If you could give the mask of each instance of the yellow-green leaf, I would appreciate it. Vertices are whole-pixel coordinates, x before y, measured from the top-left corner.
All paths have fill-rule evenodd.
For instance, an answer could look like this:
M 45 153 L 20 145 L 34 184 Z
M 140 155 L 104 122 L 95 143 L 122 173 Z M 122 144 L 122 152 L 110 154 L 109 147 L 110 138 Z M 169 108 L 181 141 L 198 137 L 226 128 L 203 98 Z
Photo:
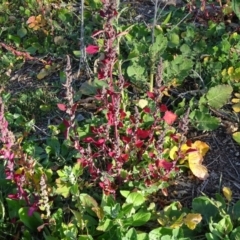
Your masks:
M 186 214 L 187 213 L 182 213 L 179 218 L 172 223 L 170 227 L 171 228 L 173 229 L 178 228 L 182 226 L 184 222 L 184 217 Z
M 232 103 L 239 103 L 240 101 L 240 99 L 238 98 L 234 98 L 230 101 L 232 101 Z
M 138 103 L 138 106 L 143 109 L 144 108 L 148 105 L 148 101 L 144 99 L 140 99 Z
M 239 144 L 240 144 L 240 132 L 236 132 L 232 134 L 233 139 Z
M 223 189 L 222 190 L 224 195 L 228 202 L 230 202 L 232 199 L 232 193 L 231 189 L 227 187 L 223 187 Z
M 234 111 L 234 112 L 239 113 L 240 111 L 240 101 L 239 103 L 233 104 L 232 107 Z
M 191 213 L 187 214 L 187 215 L 184 220 L 184 222 L 187 226 L 189 229 L 194 230 L 197 224 L 201 222 L 202 218 L 201 214 L 196 214 Z
M 197 148 L 201 156 L 204 157 L 206 153 L 207 153 L 209 149 L 209 145 L 208 145 L 204 142 L 197 140 L 199 141 L 195 141 L 193 144 L 193 146 Z
M 169 155 L 170 159 L 174 160 L 176 158 L 177 154 L 176 154 L 178 150 L 178 148 L 179 147 L 176 146 L 172 147 L 169 153 Z

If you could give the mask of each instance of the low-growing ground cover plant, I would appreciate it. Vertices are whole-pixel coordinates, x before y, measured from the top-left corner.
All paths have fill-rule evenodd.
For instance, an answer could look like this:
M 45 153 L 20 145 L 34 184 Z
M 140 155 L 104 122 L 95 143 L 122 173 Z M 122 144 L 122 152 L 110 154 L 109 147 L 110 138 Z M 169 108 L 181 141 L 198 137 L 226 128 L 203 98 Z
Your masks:
M 160 211 L 153 202 L 148 202 L 148 197 L 160 190 L 164 196 L 168 196 L 168 187 L 175 178 L 189 170 L 197 179 L 204 180 L 208 177 L 208 169 L 201 163 L 210 146 L 201 141 L 191 141 L 187 136 L 191 121 L 199 130 L 214 130 L 219 124 L 219 119 L 211 115 L 213 110 L 217 111 L 229 103 L 232 92 L 238 90 L 236 49 L 238 34 L 234 33 L 221 38 L 219 50 L 212 44 L 207 48 L 203 43 L 211 42 L 215 30 L 219 31 L 218 36 L 225 31 L 225 26 L 219 26 L 213 21 L 208 22 L 208 36 L 200 39 L 202 31 L 192 25 L 180 24 L 172 25 L 171 20 L 180 12 L 184 13 L 185 9 L 167 12 L 163 25 L 158 25 L 156 18 L 151 29 L 142 24 L 122 25 L 119 5 L 114 1 L 87 1 L 88 10 L 98 14 L 93 18 L 92 35 L 88 36 L 85 50 L 90 59 L 94 61 L 94 81 L 82 83 L 80 87 L 76 89 L 70 53 L 67 57 L 66 70 L 59 73 L 64 90 L 61 100 L 53 100 L 53 104 L 57 105 L 57 112 L 61 117 L 58 125 L 51 124 L 44 140 L 33 137 L 35 122 L 31 120 L 31 113 L 37 105 L 49 107 L 48 100 L 44 99 L 40 89 L 36 94 L 36 105 L 28 106 L 25 100 L 33 96 L 20 94 L 19 103 L 15 99 L 13 103 L 19 108 L 17 114 L 11 113 L 13 108 L 6 106 L 11 99 L 10 94 L 2 94 L 0 105 L 1 148 L 1 182 L 3 191 L 0 200 L 0 230 L 4 237 L 11 236 L 16 239 L 194 239 L 198 237 L 204 239 L 235 239 L 239 236 L 238 221 L 238 202 L 231 204 L 231 191 L 224 187 L 224 194 L 227 199 L 227 204 L 219 194 L 214 201 L 206 196 L 193 199 L 192 209 L 184 209 L 179 202 L 174 202 Z M 31 36 L 39 45 L 39 40 L 35 39 L 35 34 L 39 34 L 46 44 L 39 50 L 28 49 L 24 40 L 15 39 L 15 48 L 5 43 L 1 43 L 2 48 L 14 54 L 12 65 L 16 63 L 16 56 L 29 60 L 39 60 L 43 65 L 35 76 L 38 81 L 49 76 L 58 69 L 57 65 L 48 59 L 41 59 L 37 53 L 65 54 L 64 49 L 77 55 L 82 55 L 82 51 L 76 51 L 76 42 L 69 48 L 62 43 L 59 50 L 57 46 L 63 38 L 54 32 L 61 29 L 57 26 L 56 16 L 75 34 L 71 24 L 76 13 L 70 7 L 65 9 L 51 1 L 30 1 L 25 4 L 41 7 L 32 16 L 33 8 L 21 10 L 28 18 L 18 34 L 20 38 Z M 198 96 L 188 98 L 178 101 L 173 98 L 177 86 L 183 86 L 188 77 L 194 81 L 198 80 L 203 85 L 201 89 L 194 90 Z M 84 116 L 78 112 L 80 105 L 89 94 L 94 105 L 94 109 Z M 0 6 L 10 12 L 9 5 L 5 2 Z M 226 57 L 232 47 L 233 61 Z M 208 61 L 220 64 L 217 70 Z M 49 34 L 54 36 L 54 43 L 48 38 Z M 53 29 L 46 19 L 51 20 L 53 24 Z M 202 65 L 203 71 L 200 76 L 199 69 Z M 86 18 L 90 17 L 87 10 Z

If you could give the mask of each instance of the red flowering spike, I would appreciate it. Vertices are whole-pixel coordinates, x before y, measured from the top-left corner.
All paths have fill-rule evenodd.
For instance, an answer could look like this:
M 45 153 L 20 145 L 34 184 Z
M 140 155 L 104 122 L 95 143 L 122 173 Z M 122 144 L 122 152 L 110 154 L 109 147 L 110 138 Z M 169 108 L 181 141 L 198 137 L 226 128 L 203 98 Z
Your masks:
M 177 115 L 174 113 L 170 111 L 166 111 L 164 117 L 163 118 L 166 123 L 170 125 L 172 125 L 176 120 L 177 119 Z
M 86 48 L 86 52 L 89 54 L 94 54 L 98 52 L 99 51 L 99 47 L 94 45 L 90 45 Z

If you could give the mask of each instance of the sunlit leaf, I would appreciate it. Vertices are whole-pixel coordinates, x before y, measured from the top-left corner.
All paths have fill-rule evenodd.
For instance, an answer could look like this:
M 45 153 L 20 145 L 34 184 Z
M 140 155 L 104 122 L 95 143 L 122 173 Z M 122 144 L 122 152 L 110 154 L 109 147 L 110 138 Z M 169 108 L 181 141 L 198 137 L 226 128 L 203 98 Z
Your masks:
M 233 139 L 239 144 L 240 144 L 240 132 L 236 132 L 232 134 Z
M 174 160 L 175 158 L 176 160 L 178 148 L 179 147 L 175 146 L 171 148 L 169 154 L 170 159 Z
M 177 117 L 178 116 L 174 113 L 170 111 L 166 111 L 163 118 L 166 123 L 170 125 L 171 125 L 176 121 Z
M 144 99 L 140 99 L 138 103 L 138 106 L 143 109 L 145 107 L 148 105 L 148 101 Z
M 208 104 L 212 107 L 217 109 L 221 108 L 224 104 L 226 104 L 231 95 L 231 94 L 233 90 L 231 86 L 229 85 L 219 85 L 214 87 L 213 87 L 209 89 L 208 93 L 206 95 L 208 102 Z
M 239 113 L 240 111 L 240 101 L 239 103 L 233 104 L 232 107 L 234 111 L 234 112 Z
M 188 155 L 188 157 L 189 167 L 192 172 L 195 176 L 201 180 L 205 180 L 209 176 L 207 168 L 203 165 L 201 164 L 203 160 L 203 158 L 201 154 L 196 150 L 197 151 L 191 152 Z
M 191 213 L 187 214 L 187 215 L 184 220 L 184 222 L 187 226 L 189 229 L 194 230 L 197 224 L 201 222 L 202 218 L 201 214 L 196 214 Z
M 228 201 L 229 203 L 232 199 L 232 193 L 231 189 L 227 187 L 223 187 L 223 189 L 222 190 L 225 197 Z
M 170 228 L 174 228 L 173 229 L 181 227 L 183 225 L 184 221 L 183 219 L 186 213 L 182 213 L 179 218 L 172 223 L 170 227 Z
M 209 144 L 208 146 L 205 142 L 199 141 L 195 141 L 192 145 L 196 148 L 197 148 L 200 154 L 200 156 L 201 154 L 203 158 L 204 157 L 206 153 L 207 153 L 209 149 Z

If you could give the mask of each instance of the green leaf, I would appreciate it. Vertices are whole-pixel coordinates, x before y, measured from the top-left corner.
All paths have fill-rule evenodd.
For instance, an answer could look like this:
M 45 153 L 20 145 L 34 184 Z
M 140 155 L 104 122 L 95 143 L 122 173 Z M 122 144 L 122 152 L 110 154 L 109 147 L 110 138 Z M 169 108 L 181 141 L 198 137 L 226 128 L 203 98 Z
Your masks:
M 233 225 L 231 221 L 231 219 L 229 215 L 227 215 L 223 217 L 224 218 L 220 220 L 216 225 L 216 230 L 222 234 L 225 235 L 231 233 L 231 232 L 233 229 Z
M 240 200 L 238 201 L 237 201 L 233 207 L 232 212 L 232 217 L 234 220 L 238 220 L 239 222 L 240 218 Z
M 105 232 L 106 231 L 112 227 L 113 225 L 113 221 L 109 219 L 105 219 L 107 220 L 103 220 L 105 221 L 97 227 L 97 230 Z
M 168 34 L 169 42 L 168 43 L 169 47 L 174 48 L 172 47 L 177 47 L 179 44 L 179 36 L 175 33 L 171 32 Z
M 240 132 L 236 132 L 232 134 L 233 139 L 239 144 L 240 144 Z
M 198 110 L 194 110 L 190 115 L 190 118 L 193 119 L 193 124 L 200 130 L 203 130 L 208 131 L 217 129 L 220 123 L 220 121 L 215 117 L 214 117 L 207 113 L 202 112 Z M 192 117 L 193 115 L 193 118 Z
M 136 226 L 135 227 L 143 225 L 150 220 L 151 216 L 151 213 L 146 212 L 146 210 L 142 210 L 140 211 L 139 211 L 135 214 L 132 216 L 133 222 L 132 221 L 132 226 Z
M 240 240 L 240 227 L 238 227 L 234 229 L 233 230 L 230 235 L 230 239 L 239 240 Z
M 231 1 L 232 7 L 232 9 L 238 18 L 239 20 L 240 18 L 240 1 L 238 0 L 233 0 Z
M 73 51 L 73 54 L 77 57 L 79 58 L 81 56 L 81 52 L 76 50 L 77 51 Z
M 233 90 L 231 86 L 229 85 L 219 85 L 211 88 L 210 89 L 206 95 L 207 101 L 208 99 L 208 104 L 212 107 L 216 109 L 218 109 L 225 105 L 230 97 Z
M 192 208 L 194 212 L 201 214 L 204 220 L 209 223 L 211 218 L 213 219 L 219 214 L 219 210 L 218 209 L 214 204 L 212 200 L 205 196 L 201 196 L 194 199 L 192 203 Z
M 24 201 L 22 200 L 15 200 L 7 198 L 6 199 L 6 200 L 8 208 L 8 212 L 9 216 L 11 219 L 14 218 L 18 217 L 18 212 L 20 208 L 24 206 Z
M 20 28 L 17 32 L 18 36 L 21 38 L 23 38 L 27 33 L 27 32 L 26 28 Z
M 156 38 L 154 43 L 150 46 L 149 51 L 152 57 L 156 58 L 157 56 L 158 54 L 158 56 L 162 55 L 167 47 L 167 43 L 168 43 L 167 39 L 163 34 L 159 34 Z
M 2 201 L 0 199 L 0 223 L 3 223 L 4 222 L 5 214 L 5 208 Z
M 130 193 L 130 191 L 126 190 L 120 190 L 120 194 L 124 197 L 127 198 L 127 197 Z
M 142 205 L 145 201 L 145 199 L 142 194 L 141 194 L 137 192 L 132 192 L 134 193 L 130 193 L 127 198 L 126 201 L 126 203 L 132 203 L 134 207 L 138 207 Z
M 93 240 L 93 237 L 89 235 L 80 235 L 79 237 L 78 235 L 78 240 Z
M 22 207 L 24 208 L 20 208 L 19 211 L 18 210 L 20 220 L 24 223 L 25 226 L 29 228 L 29 229 L 33 231 L 37 231 L 37 227 L 38 227 L 43 224 L 43 220 L 41 218 L 39 213 L 37 212 L 33 212 L 33 213 L 30 217 L 28 213 L 29 211 L 29 207 Z
M 129 77 L 134 77 L 135 80 L 140 81 L 144 81 L 146 80 L 145 75 L 145 71 L 146 69 L 137 63 L 135 62 L 133 62 L 127 69 L 127 73 Z
M 122 239 L 122 240 L 126 240 L 137 239 L 135 240 L 139 239 L 137 237 L 137 233 L 135 229 L 134 228 L 130 228 L 127 233 Z

